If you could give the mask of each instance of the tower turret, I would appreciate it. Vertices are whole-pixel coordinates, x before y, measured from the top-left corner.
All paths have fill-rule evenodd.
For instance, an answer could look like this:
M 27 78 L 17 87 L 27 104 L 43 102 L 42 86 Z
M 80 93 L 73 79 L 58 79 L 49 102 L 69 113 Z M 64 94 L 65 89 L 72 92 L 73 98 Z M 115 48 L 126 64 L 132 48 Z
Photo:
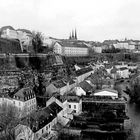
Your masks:
M 77 32 L 75 28 L 75 38 L 77 41 Z

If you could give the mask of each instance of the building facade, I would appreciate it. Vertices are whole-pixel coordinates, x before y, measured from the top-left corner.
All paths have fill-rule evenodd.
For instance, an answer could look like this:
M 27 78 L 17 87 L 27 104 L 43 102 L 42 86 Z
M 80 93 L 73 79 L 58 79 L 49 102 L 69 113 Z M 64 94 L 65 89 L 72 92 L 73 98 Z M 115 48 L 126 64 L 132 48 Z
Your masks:
M 88 56 L 89 52 L 89 50 L 87 46 L 83 43 L 76 41 L 71 41 L 67 40 L 69 41 L 56 42 L 54 45 L 54 52 L 59 54 L 63 56 L 72 57 L 84 56 Z
M 32 88 L 28 87 L 27 88 L 23 88 L 21 89 L 16 93 L 14 95 L 12 100 L 14 105 L 18 108 L 19 112 L 21 112 L 21 117 L 23 117 L 31 113 L 37 109 L 37 105 L 35 93 L 33 92 Z

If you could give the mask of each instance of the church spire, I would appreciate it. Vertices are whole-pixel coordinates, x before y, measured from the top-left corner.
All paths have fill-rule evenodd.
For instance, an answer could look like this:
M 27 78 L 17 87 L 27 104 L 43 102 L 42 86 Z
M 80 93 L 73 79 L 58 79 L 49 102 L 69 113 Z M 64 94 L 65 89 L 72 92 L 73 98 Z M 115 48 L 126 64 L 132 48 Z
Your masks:
M 69 39 L 73 38 L 71 36 L 71 32 L 69 38 Z
M 74 37 L 77 41 L 77 32 L 75 28 L 75 37 Z
M 74 39 L 74 33 L 72 29 L 72 39 Z

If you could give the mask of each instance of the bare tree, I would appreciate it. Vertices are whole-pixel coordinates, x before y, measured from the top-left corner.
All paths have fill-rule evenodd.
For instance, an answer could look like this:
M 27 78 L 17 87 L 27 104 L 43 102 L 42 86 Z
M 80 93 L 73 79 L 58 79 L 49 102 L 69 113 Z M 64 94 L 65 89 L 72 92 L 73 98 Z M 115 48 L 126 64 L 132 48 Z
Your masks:
M 11 104 L 3 103 L 0 106 L 0 124 L 1 130 L 0 135 L 0 139 L 7 140 L 14 140 L 14 129 L 16 125 L 20 122 L 19 115 L 17 112 L 18 112 L 16 107 Z

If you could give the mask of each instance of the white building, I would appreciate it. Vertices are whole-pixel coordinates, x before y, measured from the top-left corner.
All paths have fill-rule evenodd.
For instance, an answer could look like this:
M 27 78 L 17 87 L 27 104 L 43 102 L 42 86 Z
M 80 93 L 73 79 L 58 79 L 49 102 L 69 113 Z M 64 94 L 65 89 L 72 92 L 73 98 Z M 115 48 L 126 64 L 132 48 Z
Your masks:
M 33 37 L 31 32 L 29 30 L 23 29 L 18 29 L 17 31 L 18 35 L 18 39 L 19 39 L 21 43 L 23 48 L 22 47 L 22 51 L 26 50 L 28 53 L 30 50 L 30 48 L 28 47 L 32 46 L 32 41 Z
M 115 48 L 120 49 L 134 50 L 136 47 L 134 43 L 133 42 L 125 41 L 119 41 L 121 42 L 117 42 L 116 44 L 113 44 Z
M 61 45 L 60 45 L 57 41 L 53 47 L 53 51 L 58 54 L 63 55 L 63 49 Z
M 77 86 L 73 89 L 77 96 L 87 95 L 86 94 L 86 92 L 79 86 Z
M 14 39 L 18 39 L 18 33 L 17 32 L 13 27 L 9 26 L 5 26 L 1 28 L 1 37 L 4 38 Z
M 10 97 L 3 94 L 4 95 L 0 95 L 0 105 L 5 104 L 9 105 L 13 105 L 12 97 L 11 99 Z
M 124 67 L 121 68 L 117 70 L 117 74 L 118 74 L 120 78 L 129 78 L 130 73 L 128 68 Z
M 67 99 L 69 108 L 72 109 L 74 114 L 77 115 L 81 114 L 82 112 L 82 99 L 81 101 L 80 97 L 74 95 L 72 96 L 68 96 Z
M 108 89 L 104 89 L 102 90 L 95 93 L 94 92 L 94 96 L 99 96 L 103 97 L 104 96 L 111 97 L 113 99 L 118 98 L 118 92 L 116 90 Z
M 33 88 L 27 87 L 25 88 L 20 89 L 17 93 L 15 93 L 12 100 L 14 105 L 18 108 L 19 112 L 21 112 L 21 117 L 25 116 L 36 110 L 37 106 L 36 98 L 35 94 L 32 89 Z
M 54 45 L 54 52 L 64 56 L 70 56 L 68 57 L 77 56 L 88 56 L 89 52 L 89 50 L 87 46 L 87 45 L 84 44 L 84 43 L 76 41 L 64 41 L 60 42 L 56 42 Z

